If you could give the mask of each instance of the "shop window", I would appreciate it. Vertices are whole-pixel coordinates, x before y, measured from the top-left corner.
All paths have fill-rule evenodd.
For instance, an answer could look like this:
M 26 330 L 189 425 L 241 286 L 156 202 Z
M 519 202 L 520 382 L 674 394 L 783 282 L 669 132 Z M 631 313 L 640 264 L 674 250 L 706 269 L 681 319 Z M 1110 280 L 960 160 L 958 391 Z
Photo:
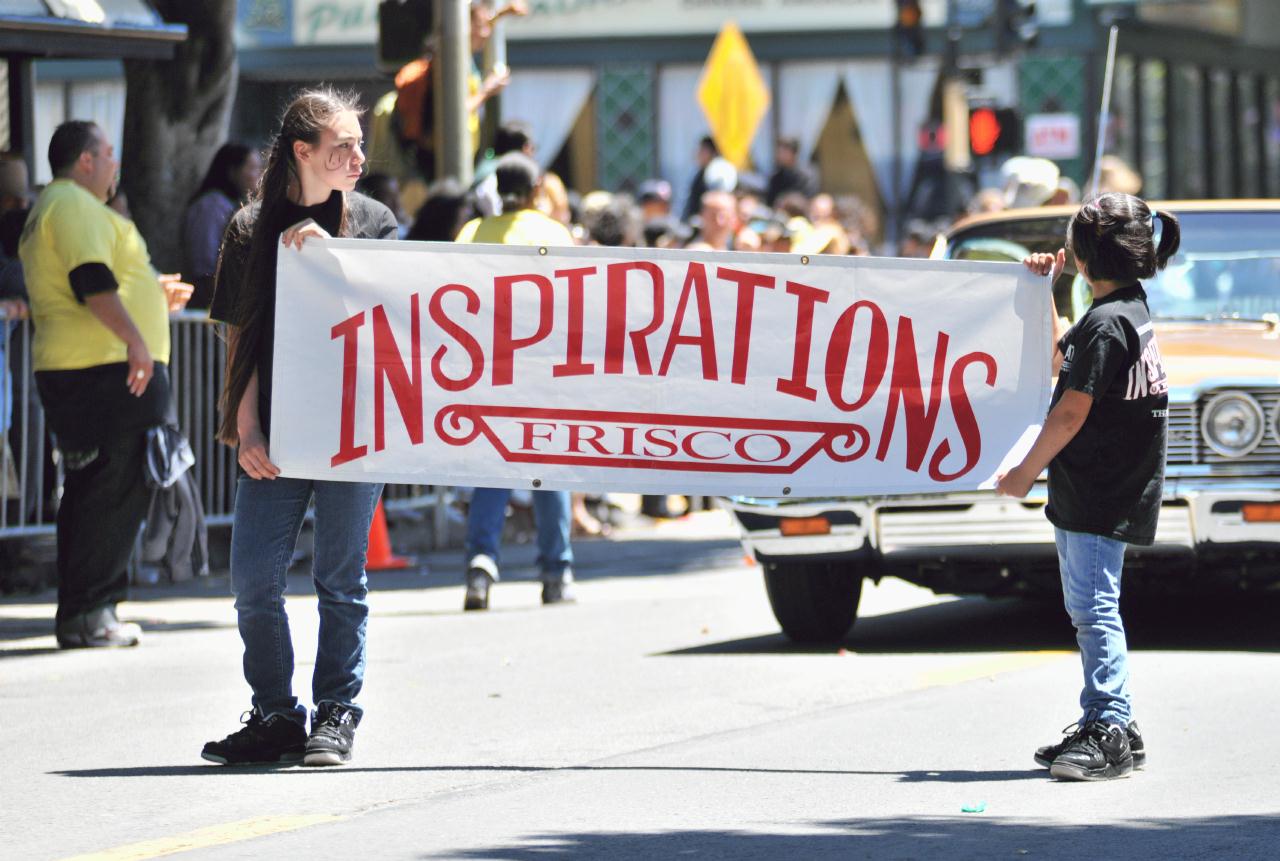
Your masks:
M 596 142 L 597 119 L 596 114 L 596 101 L 594 93 L 584 104 L 562 147 L 550 164 L 549 169 L 559 175 L 568 188 L 584 192 L 597 187 L 598 157 Z
M 1270 77 L 1265 80 L 1265 115 L 1263 119 L 1266 128 L 1265 145 L 1265 154 L 1267 185 L 1267 195 L 1271 197 L 1280 197 L 1280 78 Z
M 56 127 L 68 119 L 91 120 L 103 130 L 117 154 L 121 153 L 125 103 L 125 82 L 121 79 L 59 81 L 37 81 L 34 92 L 34 129 L 36 160 L 33 181 L 38 184 L 46 184 L 53 178 L 45 154 Z
M 1224 70 L 1212 70 L 1209 78 L 1212 139 L 1210 145 L 1214 153 L 1211 192 L 1210 196 L 1218 198 L 1234 196 L 1234 189 L 1232 141 L 1235 136 L 1235 124 L 1232 112 L 1232 87 L 1230 74 Z
M 1206 153 L 1203 79 L 1199 69 L 1189 66 L 1177 66 L 1174 71 L 1171 83 L 1173 106 L 1171 125 L 1174 145 L 1171 149 L 1172 164 L 1170 195 L 1181 198 L 1204 198 L 1209 196 L 1208 157 Z
M 1168 196 L 1167 137 L 1168 131 L 1166 109 L 1167 66 L 1164 62 L 1148 60 L 1141 63 L 1139 84 L 1142 109 L 1140 134 L 1141 140 L 1141 163 L 1139 171 L 1143 178 L 1143 192 L 1147 197 L 1160 198 Z
M 1236 193 L 1242 197 L 1250 198 L 1263 196 L 1263 191 L 1261 179 L 1262 165 L 1261 140 L 1262 128 L 1258 82 L 1253 75 L 1240 75 L 1236 82 L 1239 108 L 1238 112 L 1240 183 Z
M 1137 141 L 1136 124 L 1137 120 L 1135 79 L 1136 73 L 1136 64 L 1132 56 L 1118 56 L 1114 75 L 1109 134 L 1105 152 L 1116 154 L 1128 164 L 1137 167 Z
M 854 107 L 843 84 L 841 84 L 829 115 L 817 139 L 813 159 L 816 164 L 823 191 L 836 197 L 854 197 L 863 205 L 879 213 L 883 206 L 878 189 L 876 175 L 868 155 Z M 904 170 L 912 169 L 909 164 Z

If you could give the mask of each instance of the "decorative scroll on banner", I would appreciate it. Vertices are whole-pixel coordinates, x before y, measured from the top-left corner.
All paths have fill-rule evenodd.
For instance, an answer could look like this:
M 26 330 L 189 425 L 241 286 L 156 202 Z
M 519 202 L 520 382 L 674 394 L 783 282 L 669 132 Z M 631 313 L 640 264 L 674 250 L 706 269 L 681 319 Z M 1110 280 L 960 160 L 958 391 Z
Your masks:
M 770 496 L 867 495 L 991 488 L 995 474 L 1024 451 L 1045 414 L 1049 390 L 1051 313 L 1047 284 L 1017 264 L 604 248 L 544 248 L 328 239 L 280 253 L 270 455 L 288 477 L 406 483 Z

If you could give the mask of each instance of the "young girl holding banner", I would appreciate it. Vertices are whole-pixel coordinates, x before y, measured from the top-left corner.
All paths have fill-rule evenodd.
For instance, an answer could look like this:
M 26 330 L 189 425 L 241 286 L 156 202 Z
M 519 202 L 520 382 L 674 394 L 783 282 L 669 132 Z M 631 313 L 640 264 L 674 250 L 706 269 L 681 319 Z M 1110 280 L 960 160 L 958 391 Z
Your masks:
M 1126 776 L 1145 763 L 1145 748 L 1133 714 L 1128 686 L 1127 643 L 1118 605 L 1125 545 L 1152 545 L 1163 492 L 1168 400 L 1168 385 L 1140 279 L 1153 277 L 1180 247 L 1180 226 L 1172 214 L 1152 210 L 1141 200 L 1128 194 L 1108 193 L 1085 203 L 1070 221 L 1066 239 L 1094 299 L 1090 309 L 1065 333 L 1056 332 L 1054 363 L 1060 370 L 1049 413 L 1037 439 L 1022 463 L 997 478 L 998 492 L 1023 498 L 1046 466 L 1049 471 L 1047 516 L 1054 525 L 1066 608 L 1075 627 L 1086 682 L 1080 698 L 1083 715 L 1060 743 L 1037 749 L 1034 759 L 1059 780 L 1102 780 Z M 1057 278 L 1065 263 L 1065 251 L 1034 255 L 1023 261 L 1031 270 Z M 1160 242 L 1155 241 L 1155 219 L 1161 221 Z
M 334 765 L 348 761 L 362 710 L 354 702 L 362 686 L 367 616 L 365 562 L 370 522 L 382 488 L 377 484 L 281 478 L 268 453 L 270 415 L 277 253 L 296 253 L 310 237 L 394 238 L 398 223 L 388 208 L 353 191 L 365 163 L 356 99 L 326 88 L 301 93 L 286 109 L 255 200 L 235 214 L 223 242 L 210 317 L 228 324 L 228 361 L 218 439 L 238 447 L 239 474 L 235 501 L 231 553 L 231 577 L 240 634 L 244 643 L 243 671 L 252 691 L 252 708 L 239 731 L 203 747 L 202 758 L 222 764 L 275 763 L 302 760 L 308 765 Z M 283 598 L 287 571 L 308 505 L 315 498 L 314 576 L 320 619 L 319 639 L 312 685 L 315 707 L 307 735 L 307 712 L 292 693 L 293 652 Z

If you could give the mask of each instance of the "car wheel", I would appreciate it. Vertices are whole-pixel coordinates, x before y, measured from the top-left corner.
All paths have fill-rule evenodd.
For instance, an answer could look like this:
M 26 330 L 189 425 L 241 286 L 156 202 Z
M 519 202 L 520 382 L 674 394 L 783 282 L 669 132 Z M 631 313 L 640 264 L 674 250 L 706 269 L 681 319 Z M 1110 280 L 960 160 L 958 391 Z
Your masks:
M 796 643 L 838 642 L 843 639 L 854 623 L 860 598 L 863 578 L 851 564 L 822 563 L 770 562 L 763 565 L 766 589 L 773 612 L 785 635 Z

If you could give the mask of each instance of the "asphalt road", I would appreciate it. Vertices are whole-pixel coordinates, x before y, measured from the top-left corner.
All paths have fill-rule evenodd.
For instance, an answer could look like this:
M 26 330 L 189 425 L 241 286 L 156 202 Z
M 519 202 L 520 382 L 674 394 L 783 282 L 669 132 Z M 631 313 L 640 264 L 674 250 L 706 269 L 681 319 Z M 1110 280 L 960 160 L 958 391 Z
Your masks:
M 1280 601 L 1149 603 L 1129 610 L 1133 687 L 1151 764 L 1131 779 L 1101 784 L 1057 784 L 1030 757 L 1074 717 L 1080 670 L 1070 629 L 1060 608 L 1020 602 L 941 598 L 894 580 L 864 591 L 862 616 L 843 648 L 798 649 L 778 635 L 757 570 L 744 564 L 730 528 L 714 513 L 579 545 L 580 604 L 542 609 L 536 583 L 516 578 L 498 585 L 489 614 L 462 614 L 457 555 L 434 555 L 429 574 L 375 575 L 364 707 L 354 762 L 341 769 L 228 769 L 199 760 L 202 742 L 231 732 L 248 699 L 225 577 L 186 588 L 145 590 L 121 610 L 149 632 L 143 647 L 120 652 L 56 652 L 50 634 L 51 596 L 0 600 L 0 858 L 299 858 L 544 859 L 1081 858 L 1275 858 L 1280 856 L 1280 789 L 1275 770 L 1280 692 Z M 299 692 L 307 693 L 314 646 L 314 600 L 300 575 L 291 581 Z M 512 552 L 509 575 L 530 578 L 531 547 Z

